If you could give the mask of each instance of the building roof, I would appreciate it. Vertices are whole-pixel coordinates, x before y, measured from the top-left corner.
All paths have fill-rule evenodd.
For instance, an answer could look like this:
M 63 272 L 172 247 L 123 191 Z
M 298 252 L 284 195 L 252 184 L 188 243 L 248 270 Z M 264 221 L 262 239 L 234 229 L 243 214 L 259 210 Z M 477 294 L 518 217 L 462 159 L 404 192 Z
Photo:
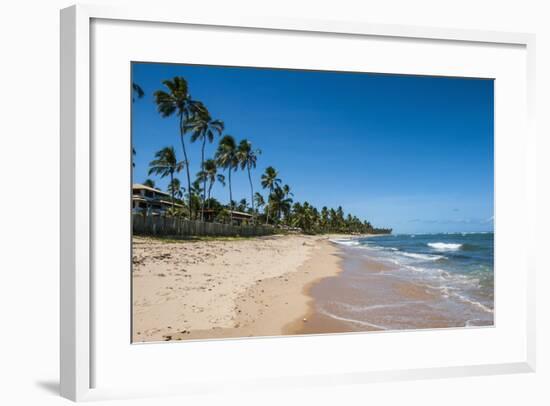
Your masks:
M 168 199 L 159 199 L 159 202 L 164 203 L 171 206 L 172 205 L 172 201 Z M 176 202 L 173 202 L 174 207 L 179 207 L 181 208 L 186 207 L 181 204 Z
M 237 215 L 245 217 L 252 217 L 254 216 L 248 213 L 236 211 L 229 211 L 231 214 L 231 212 L 234 214 L 232 215 Z
M 168 206 L 172 206 L 172 204 L 171 200 L 162 198 L 157 200 L 153 201 L 153 203 L 160 203 L 164 204 Z M 144 198 L 140 196 L 134 196 L 132 197 L 133 201 L 137 201 L 150 203 L 152 201 L 151 200 Z M 176 207 L 184 208 L 185 206 L 177 202 L 174 202 L 173 204 L 175 208 Z
M 250 218 L 254 216 L 253 215 L 248 213 L 237 211 L 232 211 L 228 210 L 228 212 L 233 214 L 234 215 Z M 212 209 L 207 209 L 207 208 L 202 211 L 205 213 L 212 213 L 216 210 Z
M 141 184 L 136 183 L 132 185 L 132 189 L 135 190 L 145 190 L 155 192 L 155 193 L 167 196 L 170 196 L 170 194 L 154 188 Z

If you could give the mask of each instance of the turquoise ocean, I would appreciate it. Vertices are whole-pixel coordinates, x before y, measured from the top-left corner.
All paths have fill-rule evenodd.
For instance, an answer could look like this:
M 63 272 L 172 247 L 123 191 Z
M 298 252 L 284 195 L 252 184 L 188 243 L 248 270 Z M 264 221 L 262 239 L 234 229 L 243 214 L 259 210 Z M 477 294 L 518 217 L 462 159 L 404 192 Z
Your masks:
M 350 324 L 358 329 L 370 326 L 379 329 L 400 329 L 428 327 L 432 324 L 439 327 L 480 326 L 494 325 L 494 233 L 474 233 L 400 234 L 350 239 L 332 239 L 342 250 L 344 259 L 344 270 L 339 276 L 323 283 L 332 291 L 349 293 L 332 296 L 329 300 L 318 300 L 316 309 L 325 315 Z M 362 257 L 385 265 L 384 270 L 374 274 L 370 272 L 366 263 L 361 261 Z M 416 290 L 406 289 L 402 286 L 413 286 Z M 430 296 L 422 296 L 425 291 Z

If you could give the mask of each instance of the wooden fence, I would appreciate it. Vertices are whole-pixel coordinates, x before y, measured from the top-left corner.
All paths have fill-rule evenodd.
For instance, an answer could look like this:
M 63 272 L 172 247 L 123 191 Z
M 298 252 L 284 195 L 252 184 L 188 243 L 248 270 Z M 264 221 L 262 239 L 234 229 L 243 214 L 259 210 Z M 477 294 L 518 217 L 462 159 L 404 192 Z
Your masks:
M 212 222 L 204 222 L 166 216 L 145 216 L 142 214 L 132 214 L 133 225 L 132 225 L 134 234 L 139 235 L 172 236 L 176 237 L 201 236 L 256 236 L 269 235 L 274 233 L 274 228 L 261 225 L 243 225 L 239 226 Z

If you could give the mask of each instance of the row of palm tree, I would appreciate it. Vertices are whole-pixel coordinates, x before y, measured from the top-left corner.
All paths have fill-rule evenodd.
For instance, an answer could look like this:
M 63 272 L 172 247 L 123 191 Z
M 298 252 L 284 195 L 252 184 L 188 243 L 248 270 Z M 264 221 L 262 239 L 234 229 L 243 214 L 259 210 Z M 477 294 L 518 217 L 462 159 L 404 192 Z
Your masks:
M 166 90 L 159 90 L 154 93 L 155 102 L 160 115 L 165 118 L 175 115 L 178 119 L 179 127 L 179 136 L 184 157 L 183 164 L 186 170 L 187 184 L 187 190 L 190 191 L 192 186 L 189 168 L 190 164 L 184 137 L 186 133 L 191 133 L 191 142 L 201 142 L 201 170 L 198 176 L 202 181 L 201 220 L 204 220 L 204 211 L 207 191 L 206 182 L 210 180 L 208 191 L 209 196 L 215 180 L 220 180 L 216 173 L 216 167 L 214 163 L 227 170 L 230 196 L 230 202 L 232 202 L 232 172 L 240 165 L 242 169 L 247 169 L 252 198 L 254 194 L 250 170 L 256 167 L 257 157 L 261 151 L 253 149 L 251 143 L 247 140 L 242 140 L 238 145 L 232 135 L 225 135 L 221 138 L 214 160 L 205 160 L 206 143 L 212 143 L 217 136 L 221 136 L 224 130 L 224 122 L 213 118 L 204 104 L 197 100 L 193 99 L 189 92 L 187 81 L 182 77 L 174 77 L 173 79 L 163 81 Z M 191 195 L 189 192 L 189 217 L 192 217 L 191 206 Z
M 247 140 L 242 140 L 238 145 L 232 135 L 225 135 L 220 141 L 215 154 L 215 159 L 207 159 L 202 162 L 202 169 L 196 174 L 196 180 L 187 188 L 189 218 L 193 218 L 191 199 L 197 195 L 201 195 L 200 210 L 200 220 L 204 221 L 204 214 L 205 204 L 210 204 L 212 188 L 217 181 L 225 187 L 225 176 L 218 172 L 219 167 L 225 169 L 228 174 L 230 210 L 230 218 L 232 222 L 232 212 L 235 207 L 232 190 L 232 173 L 240 168 L 247 171 L 251 194 L 252 213 L 255 213 L 254 200 L 254 191 L 251 173 L 251 169 L 256 168 L 257 159 L 261 151 L 253 149 L 251 143 Z M 182 197 L 181 182 L 173 176 L 184 168 L 184 162 L 178 161 L 174 147 L 168 146 L 156 152 L 154 160 L 150 162 L 148 174 L 160 176 L 162 178 L 169 176 L 170 180 L 168 187 L 170 193 L 173 206 L 179 190 Z M 147 179 L 144 183 L 154 188 L 154 181 Z
M 357 216 L 350 214 L 345 215 L 341 205 L 336 209 L 324 207 L 319 211 L 318 209 L 306 202 L 302 203 L 295 203 L 287 221 L 288 223 L 309 233 L 327 233 L 329 232 L 336 233 L 386 234 L 391 233 L 392 229 L 373 227 L 371 223 L 367 221 L 361 221 Z
M 369 232 L 376 230 L 367 222 L 361 222 L 357 217 L 349 215 L 345 219 L 341 207 L 335 210 L 324 207 L 320 212 L 308 203 L 294 203 L 289 185 L 283 183 L 277 170 L 272 166 L 267 167 L 261 177 L 261 186 L 267 193 L 267 202 L 261 193 L 255 192 L 251 171 L 256 168 L 260 150 L 254 148 L 249 140 L 244 139 L 239 142 L 232 136 L 224 133 L 225 127 L 223 121 L 213 118 L 204 103 L 191 97 L 187 81 L 182 76 L 162 81 L 164 88 L 154 92 L 154 101 L 162 118 L 176 117 L 178 124 L 178 135 L 184 160 L 178 160 L 174 146 L 167 146 L 156 152 L 149 166 L 149 175 L 171 178 L 167 189 L 171 197 L 173 214 L 183 215 L 182 211 L 176 209 L 175 202 L 184 207 L 189 219 L 197 218 L 204 222 L 205 208 L 217 211 L 221 218 L 228 217 L 230 223 L 233 223 L 233 212 L 237 209 L 252 214 L 254 223 L 259 219 L 267 224 L 291 227 L 298 227 L 306 232 L 336 232 L 340 231 Z M 232 179 L 238 169 L 247 173 L 250 190 L 250 204 L 243 198 L 238 204 L 233 200 Z M 201 143 L 200 169 L 192 183 L 190 171 L 190 161 L 186 143 L 187 133 L 191 143 Z M 223 205 L 211 196 L 214 184 L 219 183 L 225 187 L 227 178 L 229 193 L 229 205 Z M 212 158 L 206 158 L 206 143 L 212 144 L 217 137 L 221 137 Z M 132 84 L 133 95 L 139 98 L 143 97 L 144 91 L 136 84 Z M 182 187 L 180 180 L 175 176 L 184 169 L 188 187 Z M 147 179 L 144 183 L 151 187 L 155 185 L 153 180 Z M 220 173 L 221 168 L 226 174 Z

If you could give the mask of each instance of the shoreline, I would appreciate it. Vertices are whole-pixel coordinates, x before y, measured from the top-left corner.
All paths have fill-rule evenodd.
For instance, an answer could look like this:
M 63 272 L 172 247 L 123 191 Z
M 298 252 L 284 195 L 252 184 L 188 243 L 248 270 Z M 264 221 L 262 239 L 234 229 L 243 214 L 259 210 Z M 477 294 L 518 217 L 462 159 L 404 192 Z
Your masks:
M 289 234 L 275 236 L 197 241 L 179 241 L 134 237 L 133 304 L 133 342 L 149 342 L 321 334 L 475 326 L 487 324 L 481 319 L 475 324 L 470 323 L 468 304 L 448 290 L 406 275 L 403 267 L 368 254 L 368 250 L 359 249 L 345 242 L 366 237 L 355 235 L 314 235 Z
M 486 308 L 474 299 L 469 298 L 458 292 L 452 286 L 440 285 L 432 279 L 425 279 L 423 271 L 418 268 L 409 268 L 393 261 L 386 261 L 364 249 L 358 249 L 353 245 L 344 244 L 338 248 L 342 252 L 340 265 L 343 270 L 337 276 L 325 278 L 310 286 L 308 293 L 311 298 L 310 305 L 306 317 L 309 322 L 301 324 L 298 320 L 288 326 L 297 334 L 350 333 L 350 332 L 387 331 L 492 326 L 493 322 L 493 310 Z M 459 277 L 461 286 L 471 283 Z
M 309 298 L 307 311 L 303 317 L 296 319 L 285 326 L 285 330 L 290 334 L 300 335 L 321 334 L 348 333 L 362 331 L 380 331 L 384 329 L 374 325 L 369 326 L 364 324 L 361 329 L 357 330 L 350 328 L 350 325 L 344 320 L 340 320 L 321 313 L 316 305 L 319 298 L 314 294 L 313 289 L 319 286 L 322 282 L 339 277 L 345 271 L 347 257 L 344 249 L 336 244 L 331 242 L 332 246 L 339 252 L 339 258 L 338 265 L 340 269 L 338 273 L 325 278 L 321 278 L 304 287 L 304 292 Z M 364 261 L 370 263 L 376 267 L 380 267 L 384 270 L 386 267 L 382 264 L 369 259 Z M 366 238 L 366 236 L 361 236 L 360 238 Z M 376 235 L 368 235 L 371 237 Z M 353 236 L 350 240 L 354 240 Z M 307 320 L 306 324 L 303 320 Z

